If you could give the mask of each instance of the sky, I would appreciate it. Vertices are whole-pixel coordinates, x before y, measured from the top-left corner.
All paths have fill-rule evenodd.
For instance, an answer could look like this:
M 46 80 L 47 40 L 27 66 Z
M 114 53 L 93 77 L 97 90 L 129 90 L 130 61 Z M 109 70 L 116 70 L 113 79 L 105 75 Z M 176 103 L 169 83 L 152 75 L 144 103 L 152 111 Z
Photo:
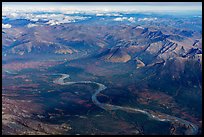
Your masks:
M 114 10 L 121 10 L 125 11 L 128 10 L 147 11 L 202 11 L 202 3 L 200 2 L 3 2 L 2 4 L 3 8 L 4 6 L 9 7 L 14 7 L 21 9 L 34 7 L 49 8 L 63 8 L 61 7 L 73 9 L 88 10 L 105 10 L 109 11 Z

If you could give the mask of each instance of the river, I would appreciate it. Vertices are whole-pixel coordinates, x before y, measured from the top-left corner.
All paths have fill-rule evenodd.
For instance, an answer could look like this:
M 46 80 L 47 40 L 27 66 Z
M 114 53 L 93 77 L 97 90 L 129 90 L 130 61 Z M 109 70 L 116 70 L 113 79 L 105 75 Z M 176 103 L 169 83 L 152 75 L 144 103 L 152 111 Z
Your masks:
M 142 113 L 146 115 L 150 118 L 159 121 L 166 121 L 180 123 L 181 125 L 185 125 L 187 128 L 187 130 L 185 132 L 186 135 L 196 135 L 198 132 L 198 126 L 194 124 L 193 123 L 177 117 L 162 113 L 160 113 L 157 115 L 153 114 L 151 110 L 144 110 L 137 108 L 126 107 L 114 105 L 103 103 L 99 102 L 97 98 L 97 96 L 99 93 L 107 88 L 106 86 L 100 83 L 89 81 L 85 81 L 69 82 L 65 82 L 64 79 L 69 78 L 70 78 L 70 75 L 66 74 L 58 74 L 62 76 L 58 78 L 53 81 L 55 84 L 64 85 L 81 84 L 94 84 L 98 85 L 98 88 L 94 93 L 91 98 L 94 104 L 99 107 L 105 110 L 120 110 L 131 113 Z

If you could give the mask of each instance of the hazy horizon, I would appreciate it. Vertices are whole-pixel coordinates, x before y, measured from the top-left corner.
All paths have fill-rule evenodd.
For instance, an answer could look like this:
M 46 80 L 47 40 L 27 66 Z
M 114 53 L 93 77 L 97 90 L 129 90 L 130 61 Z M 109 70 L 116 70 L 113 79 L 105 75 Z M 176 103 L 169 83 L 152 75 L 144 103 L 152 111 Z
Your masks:
M 3 8 L 7 7 L 10 8 L 18 8 L 18 10 L 25 9 L 29 9 L 30 7 L 28 6 L 32 6 L 34 8 L 42 8 L 46 9 L 55 8 L 59 8 L 65 10 L 82 10 L 86 11 L 93 10 L 114 11 L 162 11 L 162 12 L 167 11 L 193 11 L 197 11 L 201 12 L 202 10 L 202 2 L 3 2 L 2 5 Z

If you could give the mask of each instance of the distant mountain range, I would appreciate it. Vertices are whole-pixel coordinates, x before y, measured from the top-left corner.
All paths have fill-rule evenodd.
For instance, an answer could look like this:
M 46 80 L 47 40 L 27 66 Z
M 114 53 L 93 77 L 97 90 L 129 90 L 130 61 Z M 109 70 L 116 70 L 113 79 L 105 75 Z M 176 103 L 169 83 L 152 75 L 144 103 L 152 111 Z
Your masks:
M 135 69 L 147 68 L 161 70 L 157 73 L 162 77 L 167 76 L 167 72 L 174 79 L 179 79 L 184 73 L 189 72 L 189 64 L 193 64 L 192 68 L 199 71 L 194 72 L 201 74 L 202 72 L 202 32 L 198 29 L 201 22 L 189 22 L 195 18 L 189 17 L 185 23 L 182 19 L 166 18 L 162 17 L 160 22 L 156 20 L 133 23 L 129 23 L 121 21 L 116 23 L 113 19 L 111 24 L 110 19 L 104 21 L 104 25 L 102 20 L 94 20 L 84 23 L 68 23 L 57 25 L 42 25 L 30 27 L 18 26 L 7 29 L 3 29 L 2 34 L 3 56 L 8 56 L 12 55 L 19 56 L 40 55 L 63 55 L 67 56 L 72 55 L 78 55 L 82 54 L 88 57 L 97 59 L 104 62 L 121 63 L 126 63 L 131 62 L 135 65 Z M 185 29 L 186 24 L 191 24 L 192 29 L 187 28 Z M 177 26 L 180 22 L 180 27 L 175 27 L 175 23 Z M 167 21 L 169 21 L 169 26 L 167 26 Z M 200 77 L 198 81 L 202 81 Z M 18 24 L 21 21 L 17 20 Z M 143 25 L 138 25 L 140 23 Z
M 190 58 L 200 62 L 202 62 L 202 39 L 197 32 L 190 31 L 186 30 L 168 30 L 169 34 L 165 29 L 165 33 L 161 30 L 139 26 L 126 25 L 110 26 L 103 26 L 95 25 L 95 26 L 79 24 L 74 25 L 66 24 L 65 25 L 55 26 L 40 26 L 27 29 L 23 27 L 6 30 L 2 32 L 3 50 L 3 54 L 8 55 L 12 54 L 21 55 L 27 55 L 31 53 L 40 54 L 71 54 L 83 52 L 89 52 L 90 55 L 93 54 L 97 55 L 102 59 L 106 61 L 113 62 L 126 62 L 132 60 L 138 59 L 145 64 L 145 66 L 149 65 L 160 60 L 164 63 L 168 60 L 174 58 L 185 59 Z M 145 55 L 151 55 L 146 59 L 141 56 L 147 56 Z

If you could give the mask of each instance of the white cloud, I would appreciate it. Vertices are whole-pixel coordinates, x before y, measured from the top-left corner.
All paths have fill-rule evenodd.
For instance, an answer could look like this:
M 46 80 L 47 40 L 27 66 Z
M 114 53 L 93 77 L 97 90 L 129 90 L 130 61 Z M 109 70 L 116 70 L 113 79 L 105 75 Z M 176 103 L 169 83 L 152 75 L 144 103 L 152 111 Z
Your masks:
M 138 21 L 152 21 L 157 20 L 157 18 L 139 18 Z
M 133 22 L 135 22 L 135 18 L 131 17 L 128 19 L 128 21 Z
M 121 14 L 117 13 L 96 13 L 96 16 L 123 16 Z
M 54 25 L 58 25 L 64 23 L 77 22 L 75 21 L 84 20 L 90 18 L 90 17 L 74 16 L 70 16 L 63 14 L 54 14 L 56 13 L 48 14 L 49 13 L 41 14 L 36 14 L 35 12 L 35 14 L 28 12 L 20 12 L 16 11 L 15 13 L 11 12 L 4 13 L 4 17 L 5 16 L 10 19 L 26 19 L 34 22 L 38 22 L 39 20 L 43 20 L 48 22 L 45 24 Z M 34 27 L 29 25 L 28 27 Z
M 128 18 L 126 17 L 119 17 L 112 20 L 117 21 L 125 21 L 126 20 L 133 23 L 134 21 L 135 23 L 135 18 L 133 17 Z
M 31 17 L 30 21 L 38 22 L 36 21 L 40 20 L 38 18 L 34 18 L 32 19 Z
M 52 26 L 55 25 L 59 25 L 60 23 L 58 21 L 54 20 L 50 20 L 45 24 L 48 24 Z
M 13 25 L 7 24 L 2 24 L 2 28 L 11 28 L 12 26 Z
M 136 28 L 141 29 L 145 29 L 141 26 L 137 26 Z
M 34 27 L 39 25 L 36 24 L 32 24 L 30 23 L 26 26 L 29 28 Z
M 80 20 L 84 20 L 90 17 L 86 17 L 74 16 L 65 16 L 62 18 L 55 18 L 49 19 L 49 21 L 45 24 L 54 25 L 59 25 L 65 23 L 75 22 Z
M 102 13 L 97 13 L 96 16 L 104 16 L 104 14 Z
M 116 21 L 123 21 L 129 19 L 126 17 L 119 17 L 112 20 Z

